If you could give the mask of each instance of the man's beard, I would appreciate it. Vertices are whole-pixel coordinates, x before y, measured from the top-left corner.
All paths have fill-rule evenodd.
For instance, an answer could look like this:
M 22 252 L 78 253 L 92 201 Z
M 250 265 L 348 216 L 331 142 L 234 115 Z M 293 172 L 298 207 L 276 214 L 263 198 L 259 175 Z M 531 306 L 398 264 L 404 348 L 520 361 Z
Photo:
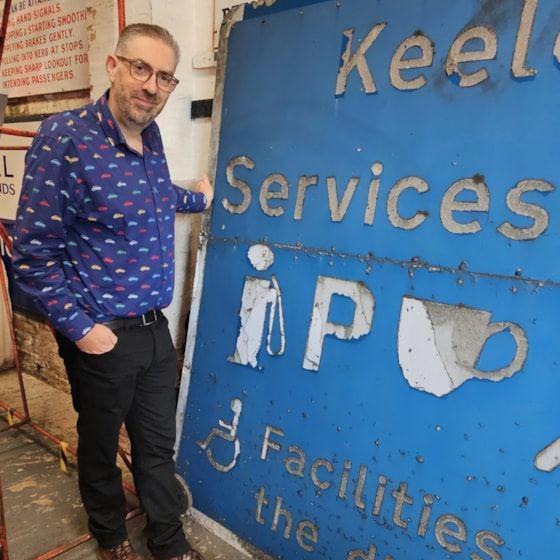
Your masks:
M 163 107 L 159 105 L 159 101 L 157 95 L 151 97 L 142 91 L 129 94 L 122 88 L 115 88 L 115 101 L 121 114 L 130 124 L 143 129 L 153 122 L 157 116 L 161 111 Z M 139 109 L 133 104 L 132 95 L 157 103 L 152 109 L 148 110 Z

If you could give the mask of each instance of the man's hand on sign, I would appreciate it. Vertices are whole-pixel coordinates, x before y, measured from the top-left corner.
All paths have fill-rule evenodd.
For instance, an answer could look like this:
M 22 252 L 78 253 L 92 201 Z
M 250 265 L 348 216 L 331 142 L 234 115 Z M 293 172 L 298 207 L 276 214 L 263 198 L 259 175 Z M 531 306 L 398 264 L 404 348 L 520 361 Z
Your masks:
M 214 195 L 214 191 L 213 187 L 210 182 L 208 177 L 205 173 L 201 179 L 196 184 L 196 190 L 203 193 L 206 197 L 207 200 L 206 209 L 211 205 Z
M 118 338 L 109 328 L 101 324 L 97 324 L 82 338 L 74 343 L 83 352 L 97 355 L 106 353 L 110 351 L 115 347 Z

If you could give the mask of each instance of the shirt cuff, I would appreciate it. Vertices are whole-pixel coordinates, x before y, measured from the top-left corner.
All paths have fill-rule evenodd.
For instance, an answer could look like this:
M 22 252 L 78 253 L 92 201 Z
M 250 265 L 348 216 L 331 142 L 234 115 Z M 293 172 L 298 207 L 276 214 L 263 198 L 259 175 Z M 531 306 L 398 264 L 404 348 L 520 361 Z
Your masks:
M 180 211 L 192 213 L 197 213 L 202 212 L 206 209 L 207 203 L 207 198 L 203 193 L 199 192 L 190 191 L 186 191 L 182 196 L 182 203 L 179 208 Z
M 95 322 L 84 312 L 76 308 L 75 312 L 66 318 L 55 320 L 52 323 L 54 328 L 67 338 L 74 342 L 79 340 L 85 336 L 95 326 Z

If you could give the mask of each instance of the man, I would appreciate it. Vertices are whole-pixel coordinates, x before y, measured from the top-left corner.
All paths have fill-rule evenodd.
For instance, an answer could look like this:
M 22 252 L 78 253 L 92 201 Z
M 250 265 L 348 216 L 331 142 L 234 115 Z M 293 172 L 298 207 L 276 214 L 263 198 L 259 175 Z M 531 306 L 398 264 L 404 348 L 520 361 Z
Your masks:
M 115 52 L 105 61 L 111 88 L 95 103 L 51 117 L 43 123 L 28 153 L 16 229 L 13 262 L 18 286 L 34 297 L 38 308 L 53 325 L 69 377 L 73 401 L 78 414 L 78 465 L 80 489 L 91 531 L 99 544 L 98 557 L 102 560 L 137 560 L 125 529 L 125 501 L 116 460 L 119 431 L 124 421 L 131 440 L 133 477 L 146 516 L 148 545 L 155 559 L 200 560 L 202 556 L 188 546 L 180 518 L 180 496 L 174 476 L 173 448 L 175 436 L 175 387 L 176 359 L 166 320 L 161 311 L 172 299 L 174 268 L 174 212 L 201 212 L 210 205 L 214 193 L 206 175 L 198 184 L 198 192 L 185 191 L 172 184 L 155 120 L 178 82 L 174 75 L 179 57 L 179 47 L 169 32 L 159 26 L 136 24 L 123 29 Z

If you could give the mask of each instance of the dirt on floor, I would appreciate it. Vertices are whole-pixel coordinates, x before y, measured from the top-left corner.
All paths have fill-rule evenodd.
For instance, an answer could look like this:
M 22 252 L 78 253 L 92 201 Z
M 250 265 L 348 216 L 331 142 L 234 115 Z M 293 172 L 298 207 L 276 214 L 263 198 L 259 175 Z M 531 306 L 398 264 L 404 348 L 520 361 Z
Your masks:
M 80 500 L 74 458 L 70 455 L 70 467 L 66 475 L 60 468 L 59 448 L 28 425 L 8 429 L 8 413 L 0 406 L 0 449 L 0 477 L 10 560 L 28 560 L 42 558 L 48 551 L 71 544 L 77 545 L 56 558 L 64 560 L 93 560 L 96 556 L 97 544 L 88 536 L 87 519 Z M 70 395 L 30 376 L 23 377 L 31 419 L 37 424 L 74 447 L 78 444 L 75 428 L 76 414 L 72 407 Z M 204 555 L 205 560 L 243 560 L 266 557 L 238 543 L 231 546 L 203 527 L 199 521 L 203 516 L 195 512 L 184 518 L 185 531 L 190 543 Z M 16 370 L 0 371 L 0 400 L 19 412 L 24 409 Z M 128 495 L 129 508 L 134 516 L 128 523 L 128 531 L 134 545 L 143 558 L 149 558 L 143 533 L 145 519 L 134 496 Z M 130 472 L 121 464 L 124 481 L 132 483 Z M 121 439 L 122 446 L 128 450 L 128 439 L 123 432 Z

